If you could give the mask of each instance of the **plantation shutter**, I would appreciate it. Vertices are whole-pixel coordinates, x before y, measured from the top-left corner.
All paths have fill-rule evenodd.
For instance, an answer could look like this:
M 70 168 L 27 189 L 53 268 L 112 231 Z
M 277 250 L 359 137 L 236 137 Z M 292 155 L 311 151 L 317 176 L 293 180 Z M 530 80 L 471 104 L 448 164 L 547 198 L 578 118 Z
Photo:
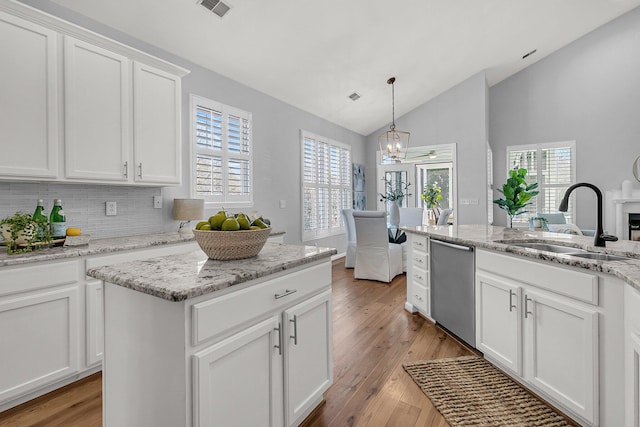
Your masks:
M 204 98 L 193 96 L 195 149 L 195 196 L 204 198 L 206 201 L 227 204 L 250 205 L 252 201 L 252 160 L 251 137 L 251 114 Z
M 527 208 L 525 213 L 514 218 L 513 225 L 527 225 L 529 217 L 535 216 L 536 212 L 547 213 L 553 213 L 557 212 L 561 200 L 565 192 L 575 181 L 575 140 L 566 142 L 539 144 L 523 146 L 508 147 L 508 154 L 509 168 L 524 168 L 528 170 L 527 183 L 539 182 L 539 194 Z M 569 210 L 564 214 L 568 223 L 573 223 L 575 217 L 573 199 L 569 200 Z
M 347 146 L 307 132 L 302 131 L 302 172 L 303 180 L 302 197 L 303 201 L 302 206 L 303 239 L 311 239 L 345 232 L 340 213 L 341 209 L 350 207 L 352 202 L 351 177 L 351 160 L 350 151 Z

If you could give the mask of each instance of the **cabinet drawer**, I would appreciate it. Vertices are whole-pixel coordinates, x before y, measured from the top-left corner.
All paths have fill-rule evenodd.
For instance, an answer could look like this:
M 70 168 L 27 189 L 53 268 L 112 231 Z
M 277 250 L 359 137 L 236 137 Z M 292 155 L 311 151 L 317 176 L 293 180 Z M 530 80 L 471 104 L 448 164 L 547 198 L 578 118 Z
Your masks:
M 424 312 L 429 312 L 428 307 L 429 309 L 429 303 L 428 298 L 427 287 L 414 283 L 412 289 L 412 293 L 411 298 L 413 305 Z
M 319 265 L 285 275 L 254 286 L 249 286 L 234 292 L 201 302 L 193 304 L 191 312 L 192 320 L 192 345 L 197 345 L 211 338 L 240 326 L 254 319 L 259 318 L 270 312 L 281 309 L 291 303 L 331 285 L 331 262 L 326 262 Z
M 412 272 L 413 284 L 418 284 L 423 286 L 427 286 L 428 284 L 427 277 L 427 271 L 421 268 L 413 266 Z
M 40 263 L 21 267 L 0 269 L 0 296 L 49 287 L 69 284 L 77 282 L 79 277 L 79 260 L 72 260 L 74 261 L 58 262 L 44 264 Z
M 562 295 L 592 304 L 598 305 L 598 275 L 575 270 L 568 267 L 558 267 L 516 256 L 510 256 L 482 250 L 477 250 L 476 257 L 476 267 L 480 269 L 507 277 Z
M 410 257 L 410 261 L 415 269 L 416 268 L 427 270 L 429 269 L 428 255 L 425 253 L 420 251 L 412 250 Z
M 411 245 L 412 249 L 420 251 L 427 253 L 428 251 L 428 245 L 427 236 L 414 234 L 412 232 L 411 237 Z

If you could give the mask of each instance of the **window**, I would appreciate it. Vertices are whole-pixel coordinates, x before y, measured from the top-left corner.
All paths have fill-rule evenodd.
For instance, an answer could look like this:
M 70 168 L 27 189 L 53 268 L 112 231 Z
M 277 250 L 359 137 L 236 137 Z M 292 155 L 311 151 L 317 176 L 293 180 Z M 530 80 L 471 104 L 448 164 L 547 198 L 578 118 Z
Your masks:
M 209 204 L 231 206 L 251 206 L 253 201 L 252 168 L 252 114 L 199 96 L 191 95 L 192 132 L 192 149 L 193 181 L 192 192 L 195 197 L 202 198 Z
M 346 145 L 305 131 L 301 131 L 302 157 L 302 175 L 303 179 L 302 196 L 302 239 L 306 240 L 344 233 L 344 226 L 342 222 L 340 213 L 341 209 L 352 207 L 352 199 L 351 176 L 352 172 L 350 147 Z
M 507 147 L 508 169 L 519 168 L 524 168 L 528 170 L 527 183 L 539 182 L 539 193 L 531 205 L 527 206 L 527 213 L 516 216 L 513 220 L 513 225 L 528 225 L 528 217 L 535 216 L 536 212 L 547 213 L 558 212 L 558 207 L 565 192 L 575 181 L 575 141 L 549 143 Z M 569 208 L 565 215 L 568 223 L 574 223 L 575 214 L 573 202 L 570 198 Z
M 493 209 L 493 153 L 488 141 L 486 145 L 487 155 L 487 205 L 488 207 L 487 211 L 488 217 L 487 217 L 489 225 L 493 225 L 494 220 Z

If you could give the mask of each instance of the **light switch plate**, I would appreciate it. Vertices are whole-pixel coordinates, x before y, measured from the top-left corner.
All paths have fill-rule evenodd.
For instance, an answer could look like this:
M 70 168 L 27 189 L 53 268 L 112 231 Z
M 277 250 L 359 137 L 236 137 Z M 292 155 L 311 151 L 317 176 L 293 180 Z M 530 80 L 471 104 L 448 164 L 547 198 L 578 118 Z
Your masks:
M 162 196 L 153 196 L 153 205 L 154 209 L 162 209 Z
M 279 207 L 282 209 L 286 208 L 286 200 L 279 200 Z

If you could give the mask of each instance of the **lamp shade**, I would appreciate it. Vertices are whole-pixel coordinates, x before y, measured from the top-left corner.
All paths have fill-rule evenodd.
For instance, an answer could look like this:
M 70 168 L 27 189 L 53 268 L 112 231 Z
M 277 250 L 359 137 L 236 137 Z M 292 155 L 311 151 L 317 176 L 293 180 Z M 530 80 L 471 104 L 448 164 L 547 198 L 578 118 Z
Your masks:
M 173 210 L 173 218 L 176 220 L 187 221 L 200 219 L 204 218 L 204 199 L 174 199 Z

